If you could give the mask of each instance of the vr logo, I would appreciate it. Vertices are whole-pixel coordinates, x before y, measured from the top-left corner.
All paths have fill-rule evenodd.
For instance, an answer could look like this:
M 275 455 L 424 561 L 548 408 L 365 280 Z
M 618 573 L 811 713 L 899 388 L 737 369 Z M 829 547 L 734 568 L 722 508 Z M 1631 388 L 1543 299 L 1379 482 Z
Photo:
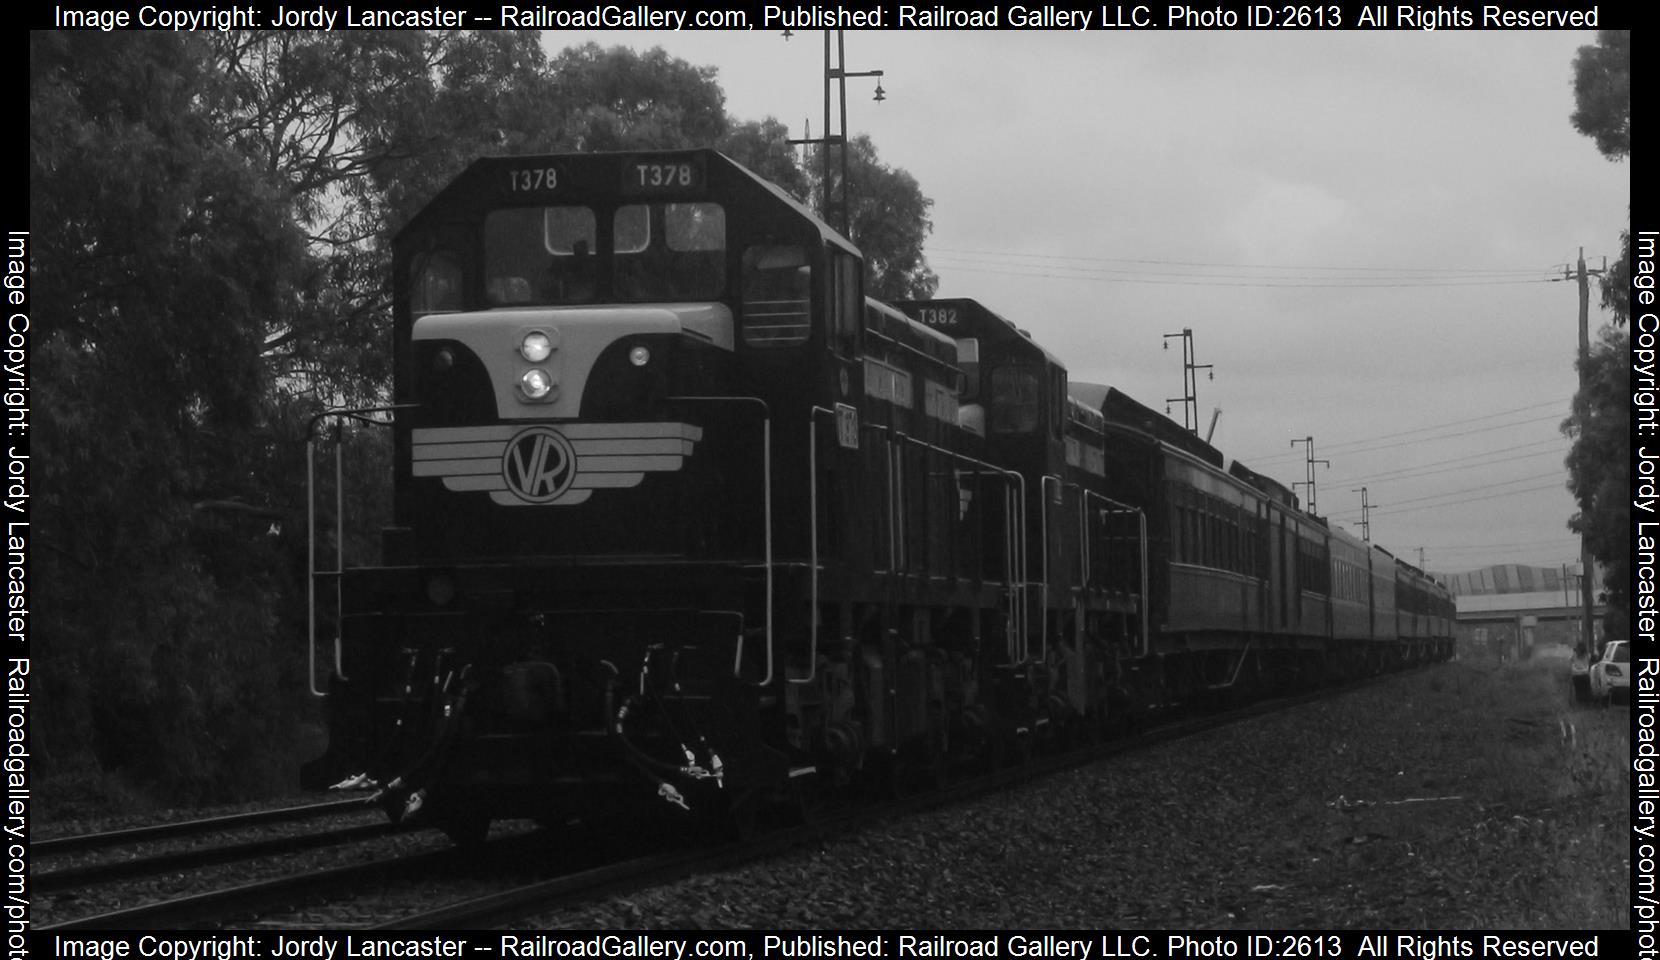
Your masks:
M 529 503 L 546 503 L 559 497 L 569 488 L 576 475 L 576 457 L 569 441 L 561 434 L 550 427 L 536 426 L 520 432 L 507 445 L 502 457 L 502 474 L 508 488 L 517 497 Z

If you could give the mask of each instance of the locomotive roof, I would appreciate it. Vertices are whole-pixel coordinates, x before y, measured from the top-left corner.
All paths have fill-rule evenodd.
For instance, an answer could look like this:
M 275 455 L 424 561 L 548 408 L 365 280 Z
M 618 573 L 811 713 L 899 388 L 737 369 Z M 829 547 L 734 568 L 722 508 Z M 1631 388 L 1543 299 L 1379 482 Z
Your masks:
M 1098 409 L 1071 393 L 1069 388 L 1068 407 L 1071 420 L 1097 433 L 1103 432 L 1104 419 Z
M 582 153 L 495 156 L 476 159 L 442 189 L 396 233 L 397 240 L 436 216 L 471 212 L 477 215 L 499 206 L 559 202 L 578 202 L 604 197 L 631 196 L 657 196 L 668 200 L 707 199 L 711 193 L 734 194 L 737 200 L 747 191 L 757 200 L 764 199 L 816 229 L 822 239 L 857 254 L 852 243 L 786 191 L 712 147 L 681 150 L 646 150 Z M 648 193 L 631 193 L 621 188 L 624 165 L 631 161 L 669 161 L 677 159 L 696 163 L 704 178 L 703 183 L 684 190 L 659 190 Z M 560 183 L 556 188 L 516 193 L 505 187 L 508 170 L 557 170 Z
M 1030 334 L 979 302 L 969 298 L 895 300 L 892 305 L 914 320 L 943 335 L 954 339 L 976 338 L 981 342 L 982 362 L 998 349 L 1008 350 L 1012 345 L 1017 356 L 1023 354 L 1028 358 L 1040 357 L 1048 363 L 1064 370 L 1066 365 L 1033 339 Z
M 1109 387 L 1102 403 L 1101 412 L 1107 421 L 1132 426 L 1171 446 L 1178 448 L 1202 460 L 1219 470 L 1224 469 L 1225 461 L 1223 455 L 1211 445 L 1166 417 L 1141 404 L 1115 388 Z
M 1300 504 L 1294 492 L 1275 479 L 1259 473 L 1234 460 L 1229 467 L 1230 474 L 1260 490 L 1272 500 L 1282 505 L 1300 509 Z
M 912 319 L 886 303 L 866 297 L 865 326 L 878 336 L 944 364 L 955 367 L 958 358 L 956 344 L 953 339 Z

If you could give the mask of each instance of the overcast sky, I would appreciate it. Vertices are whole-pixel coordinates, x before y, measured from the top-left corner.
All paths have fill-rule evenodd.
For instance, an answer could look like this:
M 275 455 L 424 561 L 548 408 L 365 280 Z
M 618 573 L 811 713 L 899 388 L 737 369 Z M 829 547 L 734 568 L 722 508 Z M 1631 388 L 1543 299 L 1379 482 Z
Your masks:
M 1572 57 L 1594 32 L 1106 32 L 848 31 L 847 70 L 884 69 L 885 103 L 872 102 L 873 80 L 848 81 L 849 132 L 871 135 L 885 163 L 909 170 L 935 204 L 927 257 L 940 278 L 939 297 L 974 297 L 1031 332 L 1081 380 L 1112 384 L 1157 409 L 1183 393 L 1181 342 L 1163 336 L 1192 328 L 1197 362 L 1215 366 L 1197 388 L 1201 424 L 1222 409 L 1213 441 L 1224 453 L 1289 484 L 1305 479 L 1302 437 L 1314 436 L 1318 511 L 1358 534 L 1362 484 L 1369 489 L 1373 540 L 1407 559 L 1448 574 L 1508 561 L 1554 567 L 1577 558 L 1559 427 L 1576 386 L 1577 285 L 1555 281 L 1583 246 L 1592 269 L 1616 257 L 1629 206 L 1629 163 L 1611 163 L 1570 126 Z M 716 66 L 734 120 L 778 117 L 798 136 L 822 133 L 822 33 L 548 33 L 549 50 L 586 40 L 664 50 L 694 64 Z M 1592 336 L 1605 321 L 1593 285 Z

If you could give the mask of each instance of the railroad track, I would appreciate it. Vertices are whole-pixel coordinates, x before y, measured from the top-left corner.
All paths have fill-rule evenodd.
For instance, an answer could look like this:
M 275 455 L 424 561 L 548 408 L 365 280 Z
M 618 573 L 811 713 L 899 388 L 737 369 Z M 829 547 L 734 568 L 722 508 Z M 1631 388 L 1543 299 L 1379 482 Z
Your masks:
M 367 929 L 459 929 L 508 922 L 613 895 L 622 895 L 701 874 L 730 869 L 813 844 L 845 836 L 875 822 L 915 814 L 1007 790 L 1024 783 L 1246 720 L 1332 695 L 1330 689 L 1285 698 L 1261 701 L 1221 713 L 1180 719 L 1119 738 L 1053 756 L 1035 758 L 1024 763 L 860 809 L 720 847 L 677 851 L 620 861 L 369 924 Z M 1374 681 L 1370 679 L 1339 688 L 1345 692 Z
M 89 851 L 270 824 L 300 821 L 372 809 L 370 797 L 357 797 L 348 799 L 162 824 L 36 841 L 31 844 L 31 856 L 40 856 Z
M 31 887 L 37 892 L 53 892 L 83 887 L 91 884 L 125 880 L 243 860 L 248 860 L 352 843 L 387 835 L 399 829 L 391 823 L 378 822 L 282 837 L 268 838 L 164 852 L 131 858 L 106 860 L 31 873 Z
M 355 865 L 289 875 L 93 915 L 37 928 L 43 931 L 118 929 L 152 929 L 212 926 L 244 916 L 257 916 L 280 909 L 284 910 L 328 894 L 380 881 L 414 870 L 421 871 L 457 861 L 458 851 L 449 849 L 388 858 Z
M 253 918 L 261 926 L 283 926 L 282 917 L 296 917 L 291 926 L 347 926 L 333 917 L 320 922 L 307 912 L 371 889 L 393 898 L 385 907 L 359 904 L 349 925 L 373 929 L 418 929 L 474 927 L 507 921 L 765 859 L 808 844 L 848 835 L 870 824 L 957 803 L 1110 758 L 1355 689 L 1374 681 L 1366 680 L 1341 687 L 1259 702 L 1221 712 L 1175 719 L 1101 743 L 1055 755 L 1041 755 L 1018 764 L 843 813 L 820 817 L 802 826 L 775 830 L 738 843 L 631 856 L 625 851 L 572 848 L 569 836 L 513 834 L 468 850 L 444 849 L 286 876 L 75 919 L 38 929 L 50 930 L 131 929 L 216 925 Z M 561 863 L 561 873 L 517 884 L 492 876 L 488 885 L 500 888 L 420 912 L 407 912 L 408 901 L 432 902 L 431 889 L 408 895 L 400 908 L 397 893 L 385 889 L 407 883 L 427 883 L 465 871 L 476 875 L 479 862 L 500 863 L 499 875 L 545 872 L 547 863 Z

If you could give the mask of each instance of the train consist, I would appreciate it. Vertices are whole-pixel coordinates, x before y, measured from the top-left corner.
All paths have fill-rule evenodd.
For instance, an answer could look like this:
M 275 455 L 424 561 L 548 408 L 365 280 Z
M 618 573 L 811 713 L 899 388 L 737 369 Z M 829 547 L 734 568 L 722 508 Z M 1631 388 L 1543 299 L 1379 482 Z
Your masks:
M 1113 389 L 1096 405 L 1071 393 L 1064 363 L 1007 320 L 971 299 L 882 303 L 863 296 L 860 251 L 783 191 L 715 151 L 480 159 L 428 204 L 396 238 L 393 524 L 383 531 L 381 563 L 315 571 L 313 658 L 328 658 L 329 751 L 306 771 L 314 785 L 354 772 L 378 785 L 393 816 L 422 816 L 462 841 L 479 838 L 495 816 L 558 820 L 648 807 L 738 819 L 774 797 L 935 774 L 1177 704 L 1300 687 L 1450 655 L 1453 602 L 1425 573 L 1301 510 L 1291 492 Z

